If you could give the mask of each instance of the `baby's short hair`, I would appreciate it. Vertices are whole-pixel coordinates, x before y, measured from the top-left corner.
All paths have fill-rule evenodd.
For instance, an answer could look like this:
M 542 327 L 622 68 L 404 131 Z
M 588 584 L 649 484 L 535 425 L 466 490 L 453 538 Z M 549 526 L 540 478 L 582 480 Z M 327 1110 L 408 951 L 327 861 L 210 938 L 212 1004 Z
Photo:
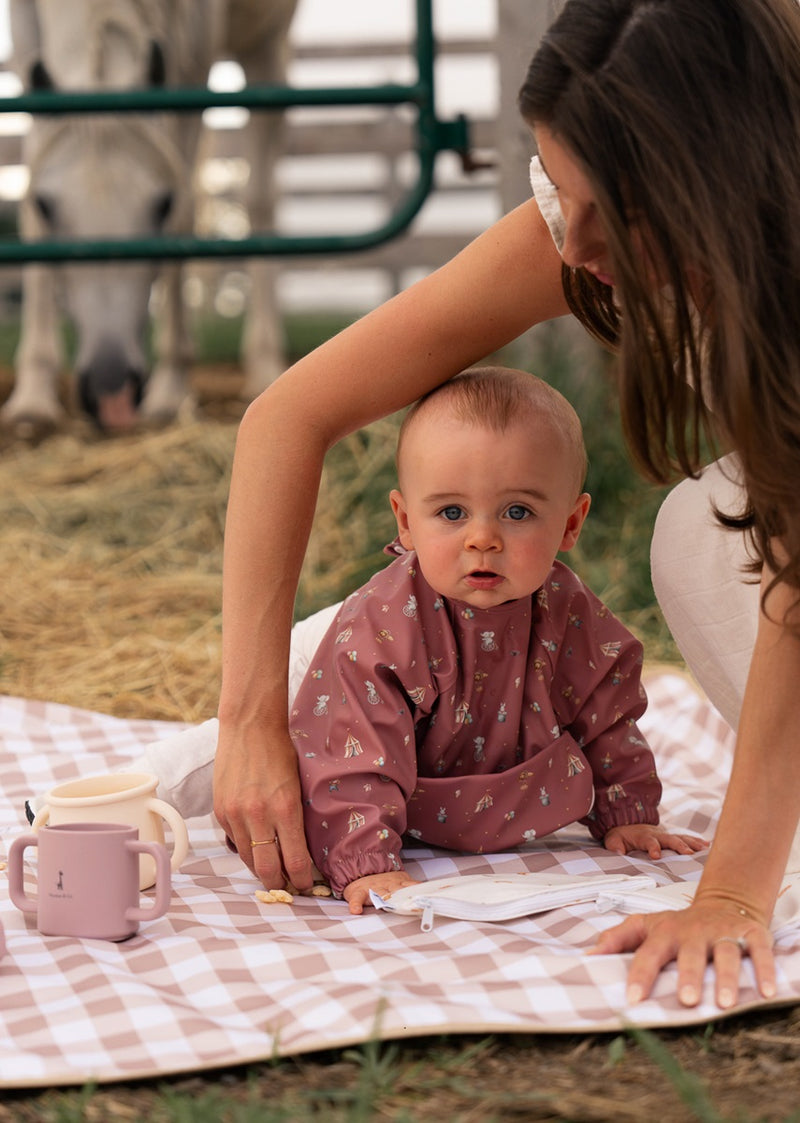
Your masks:
M 562 438 L 568 456 L 575 468 L 576 494 L 583 488 L 588 464 L 581 422 L 575 410 L 563 395 L 543 380 L 527 372 L 499 366 L 483 366 L 468 369 L 425 394 L 409 408 L 400 429 L 397 448 L 397 464 L 399 473 L 404 437 L 416 418 L 426 415 L 434 409 L 441 410 L 468 425 L 485 427 L 501 432 L 513 425 L 532 419 L 539 421 L 546 418 Z

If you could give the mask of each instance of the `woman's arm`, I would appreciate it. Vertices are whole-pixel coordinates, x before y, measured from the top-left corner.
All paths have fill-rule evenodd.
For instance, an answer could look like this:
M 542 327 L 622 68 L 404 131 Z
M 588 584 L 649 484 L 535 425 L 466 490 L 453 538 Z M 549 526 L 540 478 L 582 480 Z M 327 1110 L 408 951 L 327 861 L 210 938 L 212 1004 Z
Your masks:
M 312 519 L 324 456 L 332 445 L 348 433 L 413 401 L 418 396 L 517 337 L 533 324 L 567 312 L 560 282 L 561 259 L 533 200 L 505 217 L 444 267 L 387 303 L 294 365 L 248 408 L 239 431 L 227 515 L 223 585 L 223 675 L 219 710 L 220 732 L 214 779 L 214 806 L 218 819 L 243 858 L 268 888 L 283 884 L 281 865 L 298 889 L 311 885 L 310 863 L 305 845 L 295 753 L 287 733 L 287 664 L 293 604 Z M 251 847 L 251 841 L 266 842 L 277 835 L 280 844 Z
M 732 773 L 715 838 L 692 906 L 680 912 L 633 917 L 602 935 L 596 950 L 603 953 L 637 949 L 629 976 L 629 1000 L 634 1001 L 649 994 L 662 966 L 677 958 L 679 998 L 684 1005 L 696 1005 L 700 999 L 703 973 L 710 957 L 716 968 L 716 1000 L 721 1007 L 731 1007 L 737 1000 L 741 956 L 735 940 L 745 939 L 761 992 L 766 998 L 775 994 L 775 973 L 768 927 L 800 813 L 800 752 L 798 746 L 800 639 L 782 625 L 797 592 L 779 585 L 767 603 L 772 620 L 760 614 L 758 632 L 745 694 Z

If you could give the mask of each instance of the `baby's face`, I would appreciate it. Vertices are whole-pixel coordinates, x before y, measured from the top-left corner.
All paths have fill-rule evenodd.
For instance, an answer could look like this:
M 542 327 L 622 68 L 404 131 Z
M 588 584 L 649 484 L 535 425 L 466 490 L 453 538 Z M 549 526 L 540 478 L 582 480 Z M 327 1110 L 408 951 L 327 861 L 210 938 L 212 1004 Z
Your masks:
M 542 585 L 559 550 L 569 549 L 576 540 L 590 503 L 587 495 L 576 496 L 575 467 L 570 463 L 561 440 L 547 423 L 525 420 L 500 432 L 434 412 L 417 420 L 405 437 L 400 468 L 402 489 L 391 494 L 402 545 L 417 551 L 420 568 L 428 583 L 441 595 L 484 609 L 531 594 Z

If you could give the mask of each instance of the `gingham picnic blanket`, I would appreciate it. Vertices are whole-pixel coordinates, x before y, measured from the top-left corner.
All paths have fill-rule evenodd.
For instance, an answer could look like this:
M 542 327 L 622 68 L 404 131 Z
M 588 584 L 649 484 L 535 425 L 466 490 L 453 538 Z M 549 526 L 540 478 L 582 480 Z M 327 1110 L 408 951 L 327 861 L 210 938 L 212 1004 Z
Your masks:
M 617 1030 L 626 1023 L 659 1028 L 700 1023 L 721 1016 L 711 1000 L 710 971 L 702 1005 L 689 1011 L 676 1003 L 674 966 L 664 972 L 653 997 L 634 1008 L 625 1007 L 624 992 L 628 956 L 586 956 L 599 931 L 621 919 L 590 902 L 502 923 L 474 923 L 437 917 L 430 932 L 422 932 L 419 918 L 372 910 L 351 918 L 343 901 L 296 897 L 292 905 L 264 905 L 255 898 L 256 883 L 237 857 L 226 850 L 221 831 L 211 819 L 189 820 L 191 851 L 173 882 L 172 905 L 164 917 L 142 924 L 137 935 L 123 943 L 44 937 L 1 893 L 0 912 L 8 949 L 0 964 L 0 1086 L 52 1085 L 128 1079 L 199 1070 L 387 1038 L 457 1032 L 589 1032 Z M 98 772 L 124 770 L 147 743 L 177 731 L 175 724 L 123 720 L 53 704 L 0 697 L 0 830 L 4 846 L 25 830 L 24 799 L 57 783 Z M 733 740 L 730 731 L 680 674 L 665 674 L 649 680 L 650 709 L 641 724 L 654 747 L 664 785 L 664 820 L 677 828 L 711 837 L 729 771 Z M 488 872 L 647 873 L 661 884 L 697 881 L 703 859 L 668 855 L 659 863 L 606 853 L 579 827 L 514 852 L 490 856 L 458 855 L 417 847 L 404 852 L 410 872 L 421 878 Z M 790 928 L 776 942 L 779 988 L 775 1005 L 800 1002 L 800 956 L 792 953 L 796 935 Z M 739 1011 L 768 1004 L 757 998 L 747 960 Z

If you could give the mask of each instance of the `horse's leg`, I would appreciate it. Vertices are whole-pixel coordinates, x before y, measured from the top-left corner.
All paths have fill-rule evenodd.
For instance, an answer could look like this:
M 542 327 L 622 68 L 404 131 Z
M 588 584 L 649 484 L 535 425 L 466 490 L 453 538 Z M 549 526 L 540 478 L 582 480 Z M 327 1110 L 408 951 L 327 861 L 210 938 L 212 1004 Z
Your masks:
M 56 280 L 53 268 L 40 265 L 28 265 L 23 271 L 21 328 L 19 341 L 15 357 L 15 384 L 12 392 L 2 409 L 2 420 L 9 425 L 16 426 L 25 423 L 47 427 L 58 424 L 64 413 L 58 397 L 57 383 L 63 357 L 61 336 L 56 295 Z
M 15 382 L 12 392 L 2 409 L 3 423 L 14 427 L 30 423 L 35 427 L 48 427 L 58 424 L 64 414 L 58 395 L 57 383 L 63 360 L 63 345 L 57 296 L 57 274 L 53 266 L 31 264 L 23 268 L 20 336 L 14 360 Z M 20 236 L 24 241 L 40 238 L 46 234 L 31 196 L 33 185 L 21 202 L 18 214 Z M 23 143 L 23 160 L 29 168 L 33 166 L 42 133 L 41 125 L 35 120 Z
M 285 367 L 282 326 L 276 295 L 276 283 L 279 267 L 276 258 L 258 257 L 248 263 L 251 286 L 249 304 L 243 329 L 242 356 L 245 377 L 243 391 L 246 398 L 253 398 L 275 380 Z M 275 203 L 275 167 L 282 148 L 283 113 L 252 110 L 244 138 L 250 169 L 245 196 L 251 227 L 255 233 L 273 228 Z M 249 82 L 283 83 L 286 75 L 286 38 L 289 24 L 289 20 L 276 29 L 267 43 L 239 59 Z
M 188 382 L 188 369 L 193 359 L 193 349 L 187 325 L 183 294 L 183 266 L 178 262 L 163 265 L 159 274 L 154 321 L 154 363 L 142 403 L 141 412 L 145 419 L 159 423 L 171 420 L 180 414 L 184 416 L 194 413 L 195 399 Z M 171 122 L 168 127 L 176 130 L 172 137 L 183 154 L 188 176 L 192 172 L 201 124 L 199 116 L 190 115 Z M 181 213 L 175 228 L 185 233 L 193 233 L 195 209 L 193 190 L 187 190 L 181 201 Z
M 182 293 L 182 270 L 180 264 L 168 264 L 161 271 L 154 328 L 154 367 L 148 380 L 141 408 L 142 415 L 151 422 L 165 422 L 194 409 L 194 398 L 188 384 L 187 369 L 192 357 L 191 346 L 186 329 Z
M 247 266 L 250 283 L 250 294 L 242 331 L 241 359 L 244 372 L 243 395 L 248 399 L 254 398 L 277 378 L 285 368 L 283 334 L 276 289 L 279 266 L 276 258 L 261 256 L 250 259 Z M 277 115 L 269 114 L 272 120 L 265 126 L 268 113 L 252 113 L 249 129 L 251 142 L 247 150 L 250 167 L 246 204 L 253 232 L 263 232 L 272 228 L 274 220 L 274 170 L 279 143 L 277 135 L 280 131 Z M 264 121 L 252 121 L 257 116 Z

